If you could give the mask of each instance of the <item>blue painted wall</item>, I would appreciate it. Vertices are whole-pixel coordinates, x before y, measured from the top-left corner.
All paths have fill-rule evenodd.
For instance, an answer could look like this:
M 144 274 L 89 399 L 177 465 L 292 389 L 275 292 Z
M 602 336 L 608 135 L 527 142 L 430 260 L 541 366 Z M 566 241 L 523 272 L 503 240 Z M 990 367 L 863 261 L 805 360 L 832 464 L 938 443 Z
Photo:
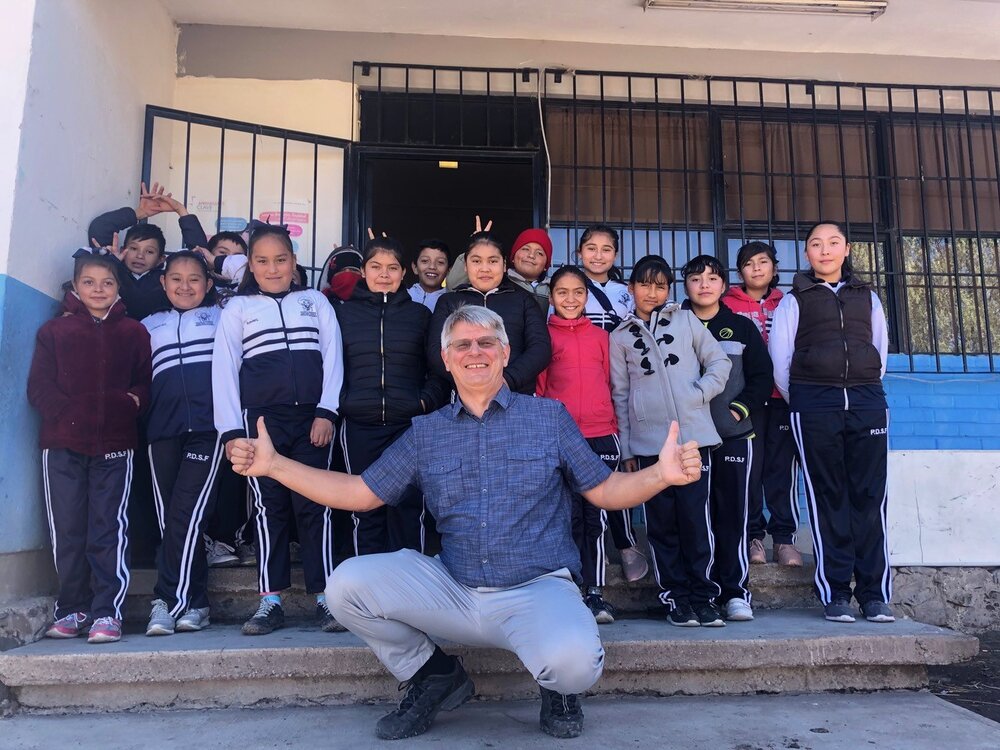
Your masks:
M 0 554 L 39 549 L 47 544 L 48 536 L 41 485 L 40 452 L 37 448 L 38 424 L 37 416 L 27 403 L 26 394 L 27 377 L 34 348 L 34 337 L 39 326 L 53 315 L 57 307 L 56 302 L 47 295 L 9 276 L 0 274 L 0 444 L 3 458 L 0 464 Z
M 967 363 L 970 373 L 960 372 L 963 365 L 960 357 L 942 357 L 941 368 L 944 372 L 910 372 L 910 358 L 900 355 L 890 355 L 889 367 L 884 382 L 890 409 L 890 450 L 931 450 L 936 449 L 959 450 L 1000 450 L 1000 372 L 989 373 L 989 361 L 984 357 L 973 358 Z M 923 362 L 921 358 L 914 358 L 913 369 L 933 369 L 936 365 L 932 357 Z

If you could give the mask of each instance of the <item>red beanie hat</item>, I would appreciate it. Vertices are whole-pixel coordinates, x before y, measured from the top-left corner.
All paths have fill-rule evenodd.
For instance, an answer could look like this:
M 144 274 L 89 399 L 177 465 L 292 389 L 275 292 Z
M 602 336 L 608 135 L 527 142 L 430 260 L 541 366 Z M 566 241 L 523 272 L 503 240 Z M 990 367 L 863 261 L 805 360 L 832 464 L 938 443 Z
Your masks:
M 536 228 L 531 228 L 523 231 L 518 235 L 511 247 L 509 257 L 509 263 L 513 265 L 513 260 L 514 256 L 519 249 L 530 242 L 534 242 L 540 245 L 545 253 L 546 257 L 545 269 L 547 270 L 551 264 L 552 260 L 553 249 L 551 240 L 547 233 L 544 229 Z

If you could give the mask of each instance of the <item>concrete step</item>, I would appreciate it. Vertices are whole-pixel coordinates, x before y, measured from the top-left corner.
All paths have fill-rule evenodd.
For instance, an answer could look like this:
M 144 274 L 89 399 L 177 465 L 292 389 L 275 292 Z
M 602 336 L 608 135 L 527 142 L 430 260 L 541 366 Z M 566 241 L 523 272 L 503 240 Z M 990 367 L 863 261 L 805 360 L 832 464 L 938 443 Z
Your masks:
M 118 645 L 90 646 L 82 639 L 63 641 L 46 640 L 0 653 L 0 682 L 7 687 L 10 698 L 26 710 L 57 713 L 118 711 L 152 708 L 187 708 L 280 705 L 344 704 L 395 698 L 397 685 L 361 641 L 351 634 L 325 634 L 302 622 L 266 636 L 244 637 L 235 626 L 215 625 L 201 633 L 152 638 L 130 633 Z M 927 685 L 927 665 L 969 660 L 978 652 L 978 639 L 904 619 L 892 625 L 828 623 L 813 609 L 761 612 L 753 623 L 732 623 L 723 628 L 672 628 L 664 620 L 624 619 L 601 629 L 607 653 L 605 673 L 592 692 L 639 695 L 736 694 L 914 688 Z M 500 650 L 444 645 L 449 652 L 461 655 L 481 697 L 509 699 L 537 696 L 537 687 L 513 654 Z
M 812 606 L 816 601 L 812 591 L 813 568 L 810 555 L 803 568 L 790 568 L 772 564 L 750 566 L 750 585 L 755 609 L 799 608 Z M 245 620 L 256 610 L 259 595 L 256 568 L 233 567 L 209 569 L 209 595 L 213 619 L 232 622 Z M 625 582 L 619 564 L 611 563 L 607 568 L 604 597 L 625 615 L 645 615 L 651 606 L 656 609 L 658 589 L 651 571 L 642 581 L 634 583 Z M 144 622 L 149 615 L 156 575 L 152 569 L 133 570 L 125 608 L 125 619 L 132 622 Z M 283 604 L 287 614 L 293 617 L 311 617 L 315 612 L 315 598 L 305 592 L 301 568 L 292 567 L 292 587 L 283 593 Z

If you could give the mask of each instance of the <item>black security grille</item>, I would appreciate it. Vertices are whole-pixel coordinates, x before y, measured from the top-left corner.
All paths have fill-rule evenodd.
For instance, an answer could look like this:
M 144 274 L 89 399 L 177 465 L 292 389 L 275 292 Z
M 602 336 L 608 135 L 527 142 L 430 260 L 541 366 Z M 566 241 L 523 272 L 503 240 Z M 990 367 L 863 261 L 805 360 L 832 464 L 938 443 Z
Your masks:
M 241 231 L 250 218 L 288 225 L 299 264 L 310 274 L 309 283 L 315 284 L 315 276 L 329 251 L 345 242 L 345 176 L 349 141 L 147 105 L 142 172 L 144 182 L 158 181 L 199 218 L 208 236 L 222 230 Z M 169 249 L 179 247 L 180 234 L 175 221 L 154 216 L 166 234 Z
M 847 224 L 855 267 L 875 284 L 888 313 L 894 350 L 906 354 L 909 370 L 996 371 L 1000 337 L 1000 125 L 997 115 L 1000 90 L 980 87 L 943 87 L 623 73 L 599 71 L 464 68 L 364 63 L 355 63 L 354 80 L 360 91 L 361 144 L 439 149 L 548 150 L 548 171 L 542 207 L 559 252 L 555 262 L 572 262 L 578 237 L 589 222 L 604 221 L 620 229 L 624 267 L 647 253 L 663 254 L 677 268 L 696 253 L 711 252 L 732 266 L 737 248 L 748 239 L 765 239 L 777 246 L 784 287 L 803 263 L 803 236 L 813 222 L 827 218 Z

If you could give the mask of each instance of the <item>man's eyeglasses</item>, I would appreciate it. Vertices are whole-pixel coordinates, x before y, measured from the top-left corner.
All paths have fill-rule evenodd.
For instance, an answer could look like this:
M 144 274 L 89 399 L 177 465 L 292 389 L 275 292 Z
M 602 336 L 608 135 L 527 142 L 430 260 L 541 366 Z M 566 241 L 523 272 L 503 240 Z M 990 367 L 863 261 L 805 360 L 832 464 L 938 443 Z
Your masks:
M 500 340 L 494 336 L 486 336 L 475 339 L 461 339 L 450 342 L 447 347 L 459 353 L 463 353 L 470 352 L 474 343 L 481 351 L 492 352 L 500 346 Z

